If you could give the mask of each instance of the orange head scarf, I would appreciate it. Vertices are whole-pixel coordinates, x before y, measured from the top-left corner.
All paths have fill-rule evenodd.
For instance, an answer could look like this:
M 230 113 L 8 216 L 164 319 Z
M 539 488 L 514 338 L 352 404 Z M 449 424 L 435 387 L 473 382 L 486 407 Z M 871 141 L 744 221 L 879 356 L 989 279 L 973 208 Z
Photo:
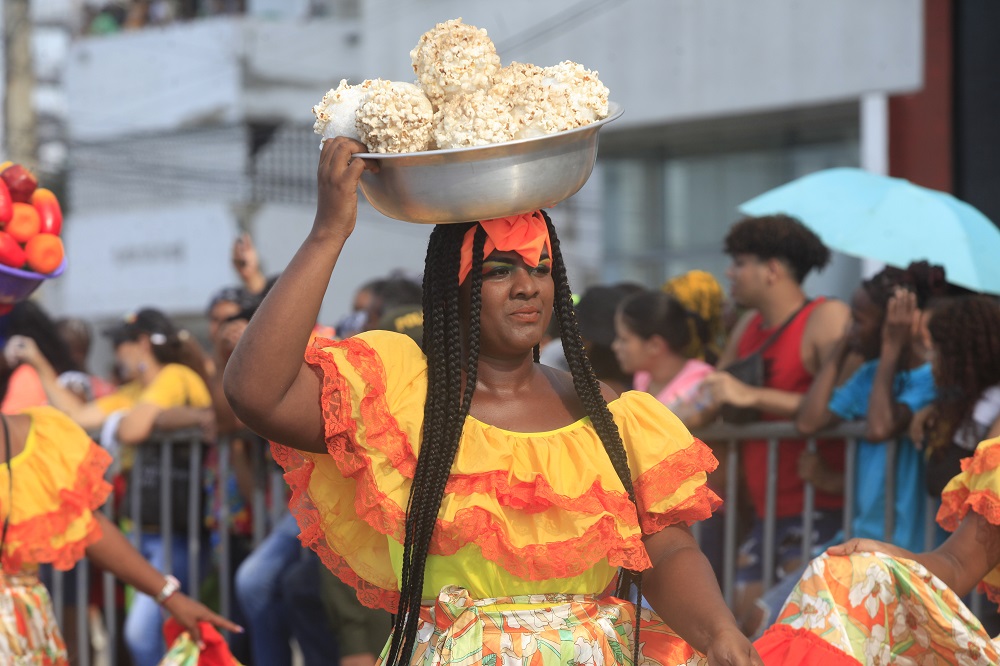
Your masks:
M 538 265 L 544 248 L 548 251 L 551 258 L 551 244 L 545 219 L 539 210 L 534 212 L 482 221 L 477 224 L 485 230 L 487 236 L 484 246 L 484 258 L 489 256 L 494 250 L 518 253 L 528 265 L 534 267 Z M 459 283 L 464 282 L 471 270 L 473 262 L 472 252 L 476 226 L 473 226 L 465 235 L 461 251 L 461 260 L 459 272 Z

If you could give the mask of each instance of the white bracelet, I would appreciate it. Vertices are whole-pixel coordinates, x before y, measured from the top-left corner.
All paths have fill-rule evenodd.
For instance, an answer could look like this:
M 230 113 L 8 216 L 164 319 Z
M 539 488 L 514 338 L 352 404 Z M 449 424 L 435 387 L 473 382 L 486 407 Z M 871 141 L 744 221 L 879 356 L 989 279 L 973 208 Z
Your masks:
M 181 585 L 178 579 L 170 574 L 165 577 L 166 581 L 161 591 L 157 595 L 155 599 L 157 604 L 161 605 L 167 601 L 170 597 L 180 589 Z

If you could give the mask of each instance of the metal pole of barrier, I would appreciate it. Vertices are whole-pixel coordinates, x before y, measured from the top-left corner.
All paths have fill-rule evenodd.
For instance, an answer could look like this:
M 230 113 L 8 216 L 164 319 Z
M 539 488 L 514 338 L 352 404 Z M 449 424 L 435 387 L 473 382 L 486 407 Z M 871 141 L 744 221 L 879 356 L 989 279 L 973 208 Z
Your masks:
M 976 589 L 974 589 L 971 594 L 971 600 L 970 609 L 977 618 L 982 616 L 983 608 L 983 594 Z
M 815 510 L 815 488 L 811 482 L 805 484 L 804 490 L 803 511 L 802 563 L 808 563 L 812 558 Z M 808 438 L 806 451 L 811 454 L 817 454 L 817 444 L 815 438 Z
M 65 594 L 65 584 L 63 572 L 51 567 L 52 579 L 52 600 L 55 608 L 56 622 L 60 627 L 64 626 Z
M 194 436 L 191 441 L 189 453 L 189 473 L 188 502 L 188 532 L 187 536 L 188 548 L 188 573 L 192 595 L 196 595 L 199 589 L 200 577 L 201 541 L 201 508 L 202 476 L 201 472 L 202 458 L 202 442 L 200 436 Z
M 776 516 L 777 507 L 778 465 L 779 443 L 777 439 L 771 438 L 768 442 L 766 508 L 763 538 L 763 574 L 762 583 L 765 590 L 769 589 L 773 584 L 775 560 Z
M 108 643 L 106 647 L 108 651 L 110 664 L 117 664 L 117 616 L 116 593 L 116 579 L 112 573 L 105 571 L 102 577 L 104 604 L 104 617 L 107 628 Z M 114 501 L 112 497 L 105 505 L 103 509 L 105 514 L 112 523 L 116 524 L 114 513 Z
M 696 542 L 700 549 L 702 541 L 702 525 L 700 521 L 692 524 L 691 527 L 691 533 Z
M 230 570 L 231 559 L 230 552 L 230 516 L 229 507 L 226 496 L 226 486 L 230 471 L 231 440 L 227 438 L 219 442 L 219 465 L 217 476 L 216 493 L 218 494 L 219 516 L 220 558 L 220 608 L 222 616 L 231 617 L 230 604 L 231 596 L 230 583 L 232 578 Z
M 262 542 L 267 532 L 266 496 L 268 479 L 265 467 L 266 454 L 263 450 L 264 442 L 255 436 L 247 438 L 248 450 L 252 460 L 252 468 L 254 480 L 252 502 L 253 528 L 253 543 L 254 549 Z
M 173 447 L 174 443 L 173 439 L 167 438 L 160 443 L 160 460 L 161 464 L 160 485 L 160 520 L 161 546 L 163 553 L 164 573 L 172 574 L 174 570 L 173 563 L 172 532 L 172 498 L 173 480 L 172 469 Z
M 936 515 L 938 504 L 937 500 L 927 494 L 925 502 L 925 526 L 924 547 L 925 551 L 930 551 L 934 549 L 936 545 Z
M 141 531 L 142 529 L 141 518 L 141 488 L 142 482 L 141 473 L 144 454 L 144 446 L 137 446 L 132 448 L 135 453 L 134 457 L 131 477 L 127 491 L 130 495 L 131 503 L 130 511 L 131 527 L 132 531 L 131 538 L 133 545 L 137 550 L 140 550 Z
M 896 463 L 898 440 L 894 439 L 886 442 L 886 468 L 885 501 L 884 541 L 891 543 L 894 538 L 896 515 L 895 517 L 896 501 Z
M 856 477 L 855 473 L 857 454 L 857 438 L 849 438 L 846 442 L 844 475 L 844 499 L 843 522 L 843 531 L 845 540 L 851 538 L 853 531 L 853 525 Z
M 738 517 L 739 477 L 739 444 L 737 440 L 733 439 L 727 442 L 726 492 L 724 524 L 724 544 L 723 587 L 725 602 L 732 609 L 735 602 L 735 579 Z
M 77 641 L 77 665 L 82 666 L 90 666 L 89 615 L 89 563 L 85 557 L 77 563 L 75 584 L 76 592 L 75 598 Z
M 287 508 L 285 500 L 285 484 L 282 472 L 277 469 L 272 469 L 270 476 L 271 497 L 270 516 L 271 529 L 273 529 L 283 517 Z

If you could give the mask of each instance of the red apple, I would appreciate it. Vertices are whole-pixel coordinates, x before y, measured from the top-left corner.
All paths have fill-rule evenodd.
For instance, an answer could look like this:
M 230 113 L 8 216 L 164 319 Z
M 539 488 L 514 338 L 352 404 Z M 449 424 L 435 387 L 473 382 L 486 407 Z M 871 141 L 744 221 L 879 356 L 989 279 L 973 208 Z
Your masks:
M 13 164 L 0 172 L 0 177 L 6 184 L 13 202 L 30 203 L 31 198 L 37 187 L 38 183 L 34 175 L 26 168 L 19 164 Z
M 20 244 L 7 232 L 0 231 L 0 264 L 20 269 L 24 266 L 26 259 L 26 255 Z

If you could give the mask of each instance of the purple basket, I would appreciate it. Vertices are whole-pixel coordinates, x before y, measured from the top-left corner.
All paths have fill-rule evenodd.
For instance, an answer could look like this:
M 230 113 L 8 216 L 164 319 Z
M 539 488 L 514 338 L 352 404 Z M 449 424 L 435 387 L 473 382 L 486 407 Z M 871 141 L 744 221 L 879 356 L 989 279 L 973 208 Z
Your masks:
M 57 277 L 62 274 L 66 266 L 65 257 L 59 267 L 50 274 L 43 274 L 14 268 L 0 264 L 0 304 L 11 304 L 25 300 L 46 280 Z

